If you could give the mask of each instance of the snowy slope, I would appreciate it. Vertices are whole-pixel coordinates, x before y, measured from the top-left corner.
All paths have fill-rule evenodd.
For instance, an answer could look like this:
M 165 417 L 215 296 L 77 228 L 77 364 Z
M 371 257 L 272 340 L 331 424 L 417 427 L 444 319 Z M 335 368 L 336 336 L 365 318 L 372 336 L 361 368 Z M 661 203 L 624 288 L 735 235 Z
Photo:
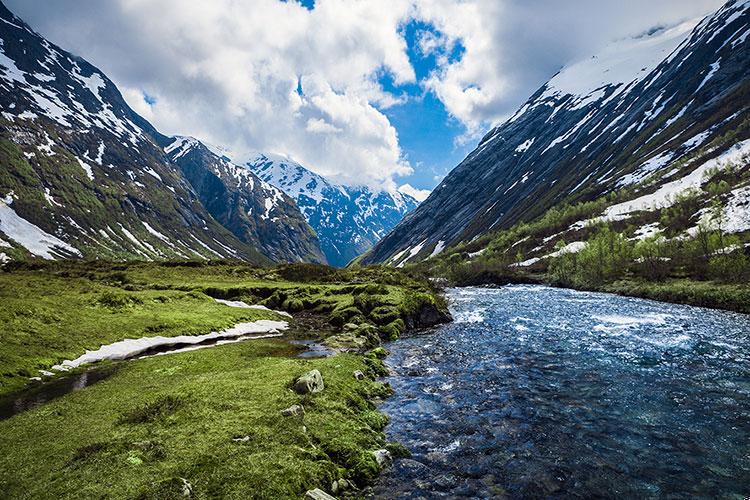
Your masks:
M 410 217 L 402 222 L 367 255 L 364 262 L 398 262 L 418 248 L 410 261 L 426 258 L 438 248 L 469 241 L 485 233 L 537 217 L 554 205 L 595 199 L 615 191 L 630 190 L 632 198 L 689 174 L 691 162 L 711 159 L 749 136 L 747 121 L 750 114 L 750 42 L 747 35 L 750 28 L 750 1 L 731 1 L 711 16 L 670 27 L 662 27 L 613 43 L 596 56 L 566 66 L 537 91 L 508 121 L 490 131 L 468 157 L 457 166 Z
M 292 199 L 280 189 L 262 180 L 248 169 L 234 164 L 224 157 L 217 154 L 195 138 L 178 136 L 173 138 L 164 149 L 168 156 L 183 172 L 212 216 L 242 241 L 251 244 L 275 262 L 326 262 L 317 237 Z
M 282 156 L 263 153 L 263 154 L 246 155 L 244 159 L 237 162 L 247 167 L 264 180 L 280 188 L 294 199 L 307 220 L 317 233 L 328 262 L 335 266 L 344 266 L 354 258 L 368 250 L 405 216 L 419 204 L 415 199 L 402 193 L 376 190 L 363 186 L 341 186 L 307 169 L 295 161 Z
M 214 218 L 180 168 L 167 157 L 163 148 L 170 139 L 162 135 L 128 106 L 115 85 L 98 68 L 45 40 L 0 4 L 0 175 L 0 221 L 1 263 L 30 257 L 55 258 L 71 257 L 148 260 L 173 258 L 184 259 L 239 258 L 259 263 L 306 258 L 304 250 L 309 247 L 318 261 L 321 253 L 313 241 L 292 241 L 264 247 L 265 239 L 307 237 L 310 231 L 291 200 L 282 201 L 283 193 L 257 180 L 260 191 L 254 191 L 264 208 L 255 215 L 260 222 L 264 216 L 282 229 L 271 229 L 255 238 L 239 238 Z M 247 175 L 245 169 L 236 169 L 236 174 Z

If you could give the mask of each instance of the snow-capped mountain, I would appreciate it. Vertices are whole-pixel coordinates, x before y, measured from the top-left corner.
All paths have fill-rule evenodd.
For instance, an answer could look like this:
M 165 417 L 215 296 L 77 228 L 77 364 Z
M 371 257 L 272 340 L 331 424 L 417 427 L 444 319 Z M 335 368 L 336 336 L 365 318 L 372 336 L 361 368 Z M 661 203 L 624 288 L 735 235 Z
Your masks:
M 191 137 L 174 137 L 165 148 L 167 155 L 181 170 L 198 194 L 201 201 L 212 216 L 242 241 L 252 245 L 275 262 L 296 261 L 327 262 L 321 251 L 317 236 L 298 209 L 293 199 L 278 188 L 262 180 L 246 168 L 240 167 L 217 155 L 201 142 Z
M 410 211 L 419 204 L 415 199 L 403 193 L 374 190 L 364 186 L 355 187 L 338 185 L 307 169 L 298 163 L 282 156 L 269 154 L 257 154 L 239 162 L 247 167 L 265 181 L 280 188 L 294 199 L 307 220 L 317 233 L 329 264 L 336 266 L 344 266 L 354 258 L 368 250 L 387 233 Z
M 616 193 L 620 199 L 636 200 L 695 173 L 696 168 L 742 144 L 750 135 L 750 3 L 746 0 L 732 0 L 711 16 L 670 27 L 660 27 L 628 39 L 616 41 L 596 56 L 567 66 L 533 94 L 509 120 L 489 132 L 470 155 L 449 174 L 427 199 L 364 257 L 363 262 L 411 263 L 441 252 L 445 248 L 536 217 L 556 205 L 592 200 Z M 745 206 L 739 200 L 746 187 L 738 180 L 727 205 Z
M 276 225 L 291 225 L 279 230 L 270 229 L 259 213 L 256 237 L 247 237 L 231 225 L 229 217 L 225 228 L 211 214 L 182 170 L 169 159 L 162 148 L 172 140 L 162 135 L 128 106 L 115 85 L 98 68 L 45 40 L 0 4 L 0 166 L 0 261 L 37 256 L 47 258 L 65 257 L 158 259 L 163 258 L 239 258 L 261 263 L 271 260 L 321 260 L 314 241 L 276 245 L 263 240 L 298 235 L 309 238 L 301 216 L 292 203 L 273 190 L 243 193 L 244 197 L 255 196 L 260 207 L 271 201 Z

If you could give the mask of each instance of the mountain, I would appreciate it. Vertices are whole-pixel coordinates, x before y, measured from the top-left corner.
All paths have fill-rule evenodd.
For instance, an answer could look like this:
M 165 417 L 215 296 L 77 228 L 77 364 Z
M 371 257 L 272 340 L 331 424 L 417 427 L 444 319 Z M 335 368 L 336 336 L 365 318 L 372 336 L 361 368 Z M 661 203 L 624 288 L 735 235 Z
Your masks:
M 196 139 L 188 137 L 175 137 L 165 148 L 168 158 L 179 167 L 198 194 L 201 201 L 212 216 L 242 241 L 251 245 L 275 262 L 294 261 L 308 261 L 325 264 L 326 259 L 321 250 L 317 236 L 298 209 L 294 201 L 280 189 L 265 182 L 247 169 L 236 165 L 212 152 L 208 147 Z
M 365 256 L 361 262 L 389 262 L 397 265 L 437 255 L 446 248 L 471 241 L 487 233 L 537 218 L 553 207 L 600 199 L 610 204 L 635 202 L 629 210 L 620 205 L 618 218 L 625 219 L 634 211 L 654 208 L 647 203 L 670 204 L 663 193 L 675 195 L 697 185 L 693 177 L 698 168 L 725 154 L 741 162 L 750 132 L 750 2 L 734 0 L 706 18 L 670 27 L 658 27 L 635 37 L 617 41 L 595 56 L 565 67 L 537 91 L 508 121 L 490 131 L 473 151 L 444 180 L 423 203 Z M 747 190 L 740 176 L 728 179 L 732 191 L 725 200 L 728 207 L 746 207 Z
M 235 180 L 230 166 L 216 167 L 213 180 L 205 172 L 213 169 L 212 158 L 198 158 L 192 153 L 175 164 L 162 149 L 175 141 L 162 135 L 127 105 L 114 83 L 95 67 L 44 39 L 0 4 L 0 107 L 0 261 L 33 256 L 48 258 L 72 257 L 122 259 L 203 258 L 238 258 L 257 263 L 293 260 L 321 261 L 322 257 L 314 235 L 291 200 L 250 174 Z M 221 192 L 233 204 L 222 209 L 215 206 Z M 235 214 L 246 207 L 256 214 Z
M 418 202 L 410 196 L 402 193 L 371 189 L 364 186 L 344 186 L 336 184 L 285 157 L 268 154 L 258 154 L 240 163 L 246 166 L 263 180 L 280 188 L 295 200 L 306 219 L 318 234 L 323 251 L 330 265 L 341 267 L 346 265 L 353 259 L 369 249 L 386 234 L 409 212 L 418 206 Z

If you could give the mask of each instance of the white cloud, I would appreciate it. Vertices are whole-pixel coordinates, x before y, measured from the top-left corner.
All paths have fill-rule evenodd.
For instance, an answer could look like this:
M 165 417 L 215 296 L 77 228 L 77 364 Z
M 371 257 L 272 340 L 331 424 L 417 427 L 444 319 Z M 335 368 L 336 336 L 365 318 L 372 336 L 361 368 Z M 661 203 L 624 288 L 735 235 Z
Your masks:
M 429 196 L 431 192 L 430 190 L 413 188 L 414 187 L 407 183 L 400 186 L 397 191 L 408 195 L 420 202 L 424 201 Z
M 615 39 L 640 33 L 657 25 L 671 25 L 690 18 L 705 15 L 723 4 L 725 0 L 661 0 L 657 3 L 650 0 L 580 0 L 564 2 L 557 0 L 537 0 L 533 2 L 488 0 L 471 0 L 464 2 L 452 0 L 424 0 L 417 2 L 419 16 L 429 21 L 443 33 L 443 45 L 460 41 L 466 51 L 462 59 L 444 65 L 433 72 L 424 85 L 438 96 L 451 114 L 468 127 L 468 137 L 475 138 L 487 131 L 487 126 L 508 118 L 531 94 L 565 64 L 596 53 L 609 42 Z M 438 41 L 428 37 L 421 46 L 433 50 Z
M 209 2 L 186 2 L 182 0 L 6 0 L 8 6 L 53 41 L 93 62 L 116 82 L 131 105 L 165 134 L 189 134 L 237 151 L 257 150 L 287 154 L 316 171 L 347 183 L 381 184 L 393 190 L 396 178 L 414 171 L 402 151 L 397 132 L 381 110 L 402 102 L 405 97 L 387 92 L 378 84 L 378 76 L 387 71 L 396 85 L 415 82 L 437 95 L 451 114 L 469 129 L 463 139 L 475 139 L 493 123 L 506 117 L 564 63 L 594 52 L 608 40 L 718 8 L 723 0 L 632 0 L 522 1 L 503 0 L 317 0 L 312 11 L 292 1 L 264 0 L 213 0 Z M 403 27 L 413 18 L 434 25 L 440 33 L 423 30 L 417 36 L 420 53 L 435 55 L 439 67 L 424 81 L 418 83 L 408 57 Z M 461 60 L 448 61 L 448 55 L 458 42 L 466 49 Z M 156 99 L 151 105 L 144 100 L 144 92 Z

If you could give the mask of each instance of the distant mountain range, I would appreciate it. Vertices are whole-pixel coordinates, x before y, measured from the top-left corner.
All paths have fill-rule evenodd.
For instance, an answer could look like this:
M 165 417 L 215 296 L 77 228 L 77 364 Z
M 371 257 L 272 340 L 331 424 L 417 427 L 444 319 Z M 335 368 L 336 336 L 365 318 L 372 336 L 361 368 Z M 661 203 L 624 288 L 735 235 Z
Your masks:
M 362 259 L 362 263 L 387 262 L 396 265 L 417 262 L 462 243 L 468 244 L 481 236 L 542 215 L 551 208 L 593 200 L 610 200 L 603 217 L 629 218 L 632 213 L 667 207 L 682 193 L 702 186 L 709 168 L 725 168 L 729 160 L 747 172 L 750 128 L 750 2 L 733 0 L 711 16 L 676 26 L 656 28 L 638 36 L 615 42 L 598 55 L 567 66 L 534 93 L 509 120 L 488 132 L 473 152 L 451 172 L 420 207 L 403 220 Z M 750 189 L 742 175 L 727 175 L 728 194 L 722 195 L 733 232 L 750 231 Z M 535 245 L 534 252 L 548 252 L 557 240 L 553 238 Z M 694 224 L 708 207 L 698 205 Z M 574 235 L 566 234 L 556 237 L 573 239 Z M 709 203 L 709 197 L 702 197 L 700 203 Z
M 409 212 L 418 206 L 419 202 L 410 196 L 399 192 L 374 189 L 363 186 L 345 186 L 334 183 L 285 157 L 269 154 L 257 154 L 248 159 L 238 162 L 246 166 L 263 180 L 278 187 L 295 200 L 306 219 L 315 230 L 320 240 L 321 247 L 329 263 L 334 266 L 345 266 L 353 259 L 369 249 L 386 234 Z
M 262 179 L 252 171 L 260 167 L 255 158 L 241 167 L 195 138 L 164 136 L 128 106 L 116 86 L 97 68 L 44 39 L 0 4 L 0 107 L 0 263 L 27 258 L 186 259 L 236 258 L 261 263 L 306 261 L 342 265 L 371 246 L 417 204 L 413 199 L 402 195 L 336 186 L 316 175 L 324 189 L 291 193 L 285 181 L 259 169 Z

